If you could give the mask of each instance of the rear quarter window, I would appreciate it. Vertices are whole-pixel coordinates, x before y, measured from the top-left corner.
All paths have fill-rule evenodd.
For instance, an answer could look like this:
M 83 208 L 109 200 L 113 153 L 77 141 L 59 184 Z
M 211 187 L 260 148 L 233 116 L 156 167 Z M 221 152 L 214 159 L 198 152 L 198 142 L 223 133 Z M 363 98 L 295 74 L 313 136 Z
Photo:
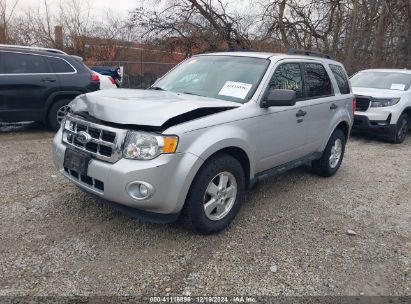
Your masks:
M 71 73 L 75 72 L 74 68 L 64 60 L 63 60 L 59 58 L 52 57 L 48 57 L 48 60 L 52 68 L 55 73 Z
M 349 80 L 344 70 L 341 66 L 331 64 L 329 66 L 336 80 L 341 94 L 350 94 Z
M 327 72 L 322 64 L 318 63 L 304 63 L 305 71 L 305 89 L 307 98 L 318 98 L 333 95 L 331 81 L 329 77 Z

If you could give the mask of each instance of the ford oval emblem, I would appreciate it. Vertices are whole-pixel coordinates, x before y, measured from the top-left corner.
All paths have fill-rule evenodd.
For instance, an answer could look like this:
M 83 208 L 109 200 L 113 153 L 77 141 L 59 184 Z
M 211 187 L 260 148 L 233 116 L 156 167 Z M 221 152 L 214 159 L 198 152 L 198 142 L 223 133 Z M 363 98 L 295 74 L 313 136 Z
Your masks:
M 82 144 L 86 144 L 90 141 L 92 137 L 88 133 L 84 131 L 79 131 L 81 132 L 77 133 L 76 138 L 77 141 Z

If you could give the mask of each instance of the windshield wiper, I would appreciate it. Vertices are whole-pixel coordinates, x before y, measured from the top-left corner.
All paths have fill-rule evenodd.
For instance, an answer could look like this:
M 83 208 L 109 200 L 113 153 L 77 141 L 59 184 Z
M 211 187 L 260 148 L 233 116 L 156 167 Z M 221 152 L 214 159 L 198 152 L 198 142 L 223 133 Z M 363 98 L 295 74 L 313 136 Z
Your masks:
M 190 92 L 182 92 L 180 93 L 191 95 L 199 96 L 204 97 L 204 96 Z
M 152 90 L 166 91 L 166 90 L 160 87 L 156 86 L 152 87 L 149 88 Z

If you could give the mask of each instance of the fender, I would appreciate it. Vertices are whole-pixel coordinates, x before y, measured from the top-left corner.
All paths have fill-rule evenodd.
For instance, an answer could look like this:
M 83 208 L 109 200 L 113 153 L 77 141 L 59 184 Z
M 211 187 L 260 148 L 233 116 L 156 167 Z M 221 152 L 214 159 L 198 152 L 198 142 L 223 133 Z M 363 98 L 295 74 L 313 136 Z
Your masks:
M 198 171 L 207 159 L 217 152 L 225 148 L 234 147 L 241 149 L 245 152 L 250 162 L 249 164 L 250 168 L 250 181 L 254 177 L 255 171 L 255 151 L 250 147 L 249 143 L 248 134 L 240 128 L 232 125 L 219 125 L 211 128 L 197 137 L 197 132 L 193 131 L 188 134 L 186 143 L 190 144 L 183 149 L 188 154 L 196 157 L 194 164 L 192 164 L 190 168 L 178 168 L 185 173 L 186 178 L 179 194 L 178 201 L 177 211 L 182 208 L 191 185 Z
M 234 147 L 243 150 L 249 159 L 250 173 L 250 178 L 254 177 L 255 169 L 255 147 L 251 147 L 249 143 L 252 142 L 249 137 L 249 134 L 239 127 L 234 125 L 226 124 L 215 126 L 204 132 L 200 136 L 196 136 L 198 132 L 194 132 L 189 138 L 187 142 L 189 145 L 184 150 L 195 155 L 205 161 L 206 160 L 215 153 L 225 148 Z
M 353 121 L 353 120 L 347 109 L 341 108 L 343 109 L 339 109 L 337 113 L 335 114 L 330 122 L 328 129 L 329 131 L 330 129 L 328 136 L 326 137 L 321 145 L 320 152 L 324 151 L 325 148 L 331 136 L 338 125 L 342 122 L 346 123 L 348 127 L 348 134 L 349 136 L 352 127 Z

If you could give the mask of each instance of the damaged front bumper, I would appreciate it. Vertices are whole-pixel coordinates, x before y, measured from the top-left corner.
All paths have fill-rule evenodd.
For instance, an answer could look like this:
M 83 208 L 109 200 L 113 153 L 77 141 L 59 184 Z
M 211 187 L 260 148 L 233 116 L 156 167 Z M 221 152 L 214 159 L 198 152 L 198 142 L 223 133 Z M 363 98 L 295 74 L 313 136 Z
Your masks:
M 114 204 L 113 206 L 124 212 L 153 221 L 167 222 L 175 219 L 181 210 L 193 178 L 204 161 L 198 157 L 189 153 L 163 154 L 151 160 L 134 160 L 122 158 L 113 163 L 93 158 L 89 163 L 86 177 L 64 167 L 64 158 L 68 145 L 62 142 L 62 132 L 60 128 L 53 141 L 53 160 L 58 171 L 79 187 L 84 190 Z M 133 187 L 129 186 L 140 182 L 150 185 L 152 193 L 145 199 L 140 199 L 133 195 Z
M 364 115 L 360 115 L 356 114 L 354 118 L 353 131 L 361 131 L 374 134 L 379 136 L 384 137 L 390 138 L 394 136 L 396 131 L 396 124 L 390 124 L 391 116 L 390 114 L 385 120 L 370 120 L 368 116 Z

